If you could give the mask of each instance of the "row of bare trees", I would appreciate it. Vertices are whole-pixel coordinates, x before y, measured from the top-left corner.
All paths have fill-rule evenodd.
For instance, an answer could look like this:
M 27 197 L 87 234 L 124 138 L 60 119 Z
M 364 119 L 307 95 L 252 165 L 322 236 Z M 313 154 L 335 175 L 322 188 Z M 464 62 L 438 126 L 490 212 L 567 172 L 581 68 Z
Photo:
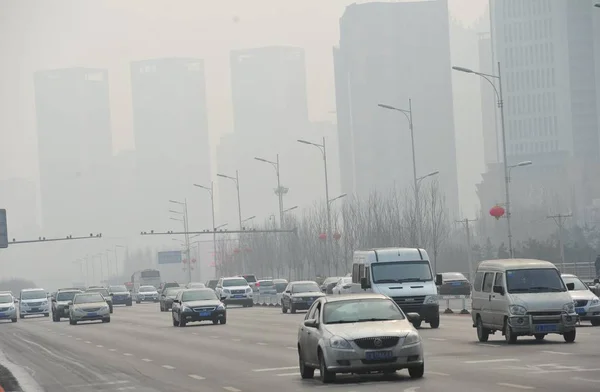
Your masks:
M 441 255 L 445 255 L 440 261 L 446 262 L 450 259 L 466 261 L 466 256 L 454 244 L 464 242 L 464 232 L 453 228 L 446 206 L 445 198 L 435 180 L 429 186 L 419 188 L 419 212 L 415 210 L 414 189 L 384 193 L 373 192 L 367 198 L 348 197 L 340 207 L 332 210 L 332 238 L 327 238 L 327 217 L 325 204 L 316 204 L 301 215 L 287 215 L 284 223 L 286 228 L 297 228 L 296 234 L 280 233 L 254 233 L 241 235 L 237 241 L 232 241 L 233 237 L 224 236 L 219 240 L 217 252 L 218 267 L 221 275 L 239 274 L 240 272 L 253 273 L 259 276 L 270 276 L 291 279 L 314 278 L 318 276 L 343 276 L 350 272 L 353 252 L 358 249 L 387 247 L 418 246 L 427 249 L 435 267 Z M 265 221 L 261 228 L 275 229 L 274 221 Z

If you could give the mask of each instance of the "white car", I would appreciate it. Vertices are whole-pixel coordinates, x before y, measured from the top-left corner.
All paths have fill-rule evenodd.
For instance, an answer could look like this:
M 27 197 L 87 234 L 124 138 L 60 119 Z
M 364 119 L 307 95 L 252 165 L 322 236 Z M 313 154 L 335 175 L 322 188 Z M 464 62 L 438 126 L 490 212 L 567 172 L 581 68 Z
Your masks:
M 561 276 L 565 284 L 571 283 L 575 285 L 572 290 L 568 290 L 575 304 L 575 311 L 578 315 L 581 321 L 590 321 L 593 326 L 600 326 L 600 299 L 591 291 L 589 287 L 582 282 L 577 276 L 569 274 L 562 274 Z
M 159 302 L 159 295 L 157 289 L 153 286 L 147 285 L 149 286 L 140 286 L 136 295 L 136 303 L 139 304 L 142 302 Z
M 221 278 L 218 283 L 215 291 L 223 303 L 227 305 L 232 304 L 240 304 L 246 307 L 253 307 L 253 290 L 244 277 L 229 277 L 227 278 Z
M 17 309 L 16 311 L 17 306 L 15 302 L 15 298 L 9 293 L 0 294 L 0 320 L 6 320 L 10 319 L 13 323 L 17 321 Z
M 333 287 L 332 292 L 337 295 L 346 294 L 361 293 L 362 291 L 360 284 L 356 284 L 352 283 L 352 277 L 343 277 L 335 284 L 337 285 Z
M 46 290 L 41 288 L 35 288 L 33 289 L 24 289 L 20 291 L 19 306 L 19 317 L 23 318 L 28 315 L 44 315 L 44 317 L 49 317 L 50 307 Z

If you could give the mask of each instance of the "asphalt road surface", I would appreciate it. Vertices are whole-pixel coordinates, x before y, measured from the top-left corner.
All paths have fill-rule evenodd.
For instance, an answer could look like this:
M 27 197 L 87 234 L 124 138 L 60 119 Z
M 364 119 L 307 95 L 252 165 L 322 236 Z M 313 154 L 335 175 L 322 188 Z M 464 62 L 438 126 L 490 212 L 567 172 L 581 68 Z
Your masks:
M 93 323 L 70 326 L 66 320 L 56 324 L 49 318 L 33 318 L 0 325 L 0 348 L 10 361 L 26 370 L 45 390 L 50 392 L 113 391 L 153 392 L 186 391 L 248 392 L 272 390 L 299 391 L 327 390 L 348 392 L 369 391 L 444 392 L 473 391 L 574 391 L 588 392 L 600 386 L 600 328 L 591 328 L 587 322 L 579 329 L 576 343 L 566 345 L 561 336 L 549 335 L 544 343 L 530 338 L 520 338 L 518 344 L 509 347 L 499 335 L 492 336 L 487 344 L 478 343 L 469 316 L 442 315 L 440 328 L 434 331 L 426 326 L 419 330 L 424 340 L 426 359 L 425 378 L 412 381 L 405 370 L 391 376 L 339 376 L 336 384 L 322 385 L 316 371 L 315 380 L 302 380 L 298 372 L 296 342 L 298 325 L 305 314 L 282 314 L 280 308 L 229 308 L 227 325 L 191 324 L 185 328 L 172 327 L 170 313 L 159 313 L 158 304 L 142 304 L 131 307 L 116 307 L 110 324 Z

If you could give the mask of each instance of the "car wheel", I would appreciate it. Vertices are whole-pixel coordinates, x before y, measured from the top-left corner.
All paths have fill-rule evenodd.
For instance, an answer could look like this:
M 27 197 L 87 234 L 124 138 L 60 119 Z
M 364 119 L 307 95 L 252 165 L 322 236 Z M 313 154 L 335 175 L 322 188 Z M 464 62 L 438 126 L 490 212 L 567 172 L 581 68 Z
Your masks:
M 420 328 L 422 323 L 422 321 L 420 318 L 419 320 L 415 320 L 412 324 L 413 324 L 414 328 Z
M 547 334 L 543 334 L 539 333 L 541 334 L 534 334 L 536 340 L 540 341 L 544 339 L 546 335 Z
M 505 339 L 508 344 L 515 344 L 517 341 L 517 334 L 516 336 L 509 325 L 507 320 L 505 320 L 504 329 L 504 333 Z
M 125 305 L 127 306 L 132 306 L 132 302 L 130 302 Z
M 109 313 L 113 314 L 111 313 L 113 313 L 113 308 L 111 305 L 109 308 Z
M 430 321 L 429 323 L 431 328 L 435 329 L 439 328 L 440 322 L 440 321 L 439 317 L 435 319 Z
M 102 321 L 104 323 L 110 323 L 110 317 L 106 318 L 103 318 Z
M 221 325 L 225 325 L 226 323 L 226 318 L 222 318 L 221 320 L 220 318 L 220 323 Z
M 136 299 L 136 304 L 140 304 L 142 302 L 137 300 Z
M 594 326 L 600 326 L 600 320 L 591 320 L 591 325 Z
M 13 323 L 16 323 L 17 322 L 17 318 L 15 318 L 11 319 L 12 324 Z
M 329 383 L 334 382 L 336 378 L 336 374 L 327 370 L 327 367 L 322 353 L 319 349 L 319 354 L 318 352 L 319 358 L 320 370 L 321 378 L 323 383 Z
M 217 319 L 213 319 L 212 321 L 213 325 L 217 325 L 219 322 L 219 320 Z
M 19 318 L 24 319 L 25 317 L 22 313 L 21 315 L 20 313 Z
M 161 303 L 160 306 L 159 305 L 160 308 L 161 313 L 162 312 L 166 311 L 163 305 Z
M 77 323 L 78 322 L 71 319 L 69 319 L 70 326 L 71 325 L 76 325 Z
M 179 322 L 179 327 L 186 327 L 186 321 L 182 319 Z
M 572 331 L 564 333 L 563 336 L 564 340 L 568 343 L 572 343 L 575 341 L 576 337 L 576 331 L 574 328 Z
M 49 317 L 49 313 L 44 313 L 44 317 Z
M 286 314 L 288 311 L 288 310 L 285 306 L 284 302 L 282 300 L 281 305 L 282 313 Z
M 250 302 L 248 305 L 248 307 L 253 307 L 254 303 L 253 305 L 253 302 Z
M 176 320 L 174 316 L 172 316 L 172 322 L 174 327 L 178 327 L 179 326 L 179 322 Z
M 479 341 L 482 342 L 487 342 L 489 338 L 490 330 L 484 327 L 480 316 L 477 316 L 477 320 L 476 324 L 477 328 L 477 336 Z
M 314 377 L 314 373 L 315 369 L 311 367 L 306 365 L 303 359 L 301 350 L 299 347 L 298 351 L 299 361 L 299 367 L 302 380 L 303 379 L 311 379 Z
M 290 307 L 290 312 L 293 314 L 297 313 L 296 312 L 296 310 L 293 304 L 291 304 Z
M 415 379 L 422 378 L 424 374 L 424 364 L 419 365 L 421 366 L 412 367 L 408 368 L 408 371 L 411 378 Z

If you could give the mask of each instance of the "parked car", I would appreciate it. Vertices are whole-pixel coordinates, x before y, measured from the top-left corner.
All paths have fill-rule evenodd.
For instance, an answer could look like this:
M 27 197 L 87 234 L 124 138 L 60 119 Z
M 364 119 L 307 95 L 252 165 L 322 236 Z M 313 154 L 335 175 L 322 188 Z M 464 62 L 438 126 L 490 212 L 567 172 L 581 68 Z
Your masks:
M 471 285 L 467 278 L 461 273 L 455 272 L 449 272 L 445 273 L 441 273 L 442 279 L 442 284 L 438 288 L 438 293 L 441 295 L 464 295 L 469 296 L 471 293 Z

